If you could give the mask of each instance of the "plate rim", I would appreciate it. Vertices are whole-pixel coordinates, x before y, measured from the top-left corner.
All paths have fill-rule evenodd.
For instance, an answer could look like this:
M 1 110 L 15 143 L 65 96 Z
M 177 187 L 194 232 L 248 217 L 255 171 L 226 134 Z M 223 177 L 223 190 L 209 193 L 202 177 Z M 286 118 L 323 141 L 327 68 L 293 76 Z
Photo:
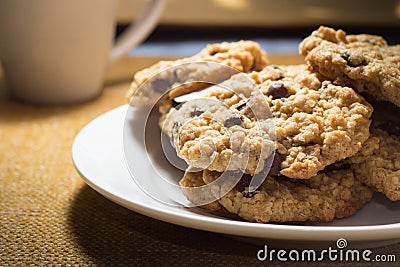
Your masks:
M 93 125 L 95 121 L 100 121 L 107 117 L 118 113 L 124 111 L 128 108 L 128 104 L 124 104 L 103 113 L 86 124 L 76 135 L 72 144 L 72 161 L 75 168 L 84 181 L 92 188 L 108 199 L 128 209 L 146 216 L 169 223 L 194 229 L 230 235 L 252 238 L 287 240 L 300 241 L 331 241 L 341 238 L 345 238 L 351 241 L 372 241 L 395 240 L 400 238 L 400 222 L 396 223 L 376 225 L 344 226 L 314 226 L 302 225 L 266 224 L 233 220 L 222 218 L 209 217 L 197 214 L 191 215 L 186 214 L 174 209 L 162 209 L 145 203 L 135 202 L 111 192 L 95 183 L 91 178 L 87 177 L 80 169 L 76 154 L 76 146 L 79 144 L 82 133 L 88 131 L 89 127 Z M 148 197 L 148 195 L 139 189 L 140 193 Z M 120 164 L 127 168 L 126 162 Z M 313 239 L 307 238 L 312 234 Z M 160 204 L 170 207 L 169 205 L 162 203 Z M 126 112 L 123 112 L 124 116 L 124 123 Z M 122 123 L 121 127 L 125 127 Z

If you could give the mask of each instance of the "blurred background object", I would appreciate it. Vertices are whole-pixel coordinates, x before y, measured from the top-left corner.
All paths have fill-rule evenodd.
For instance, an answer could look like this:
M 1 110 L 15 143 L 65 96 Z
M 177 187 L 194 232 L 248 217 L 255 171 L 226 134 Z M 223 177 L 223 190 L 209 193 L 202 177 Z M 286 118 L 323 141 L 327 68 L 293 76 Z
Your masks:
M 198 52 L 204 45 L 211 42 L 228 41 L 243 39 L 250 39 L 260 42 L 264 49 L 271 53 L 297 53 L 298 43 L 320 25 L 325 25 L 343 29 L 350 33 L 366 33 L 382 35 L 391 44 L 400 43 L 400 0 L 371 1 L 359 0 L 254 0 L 168 0 L 158 27 L 145 43 L 134 50 L 131 54 L 184 56 Z M 140 0 L 120 0 L 118 15 L 118 33 L 126 27 L 127 22 L 137 15 L 133 12 L 131 6 L 137 6 L 139 1 L 143 6 L 145 3 Z
M 250 0 L 168 0 L 165 10 L 160 22 L 163 25 L 208 26 L 247 26 L 266 27 L 311 26 L 320 23 L 340 25 L 346 24 L 357 25 L 370 25 L 391 26 L 395 25 L 400 26 L 400 0 L 394 0 L 375 1 L 357 0 L 304 0 L 300 1 L 296 0 Z M 138 15 L 131 12 L 140 4 L 144 5 L 143 1 L 137 0 L 120 0 L 120 7 L 118 13 L 118 20 L 122 23 L 131 21 L 132 17 Z

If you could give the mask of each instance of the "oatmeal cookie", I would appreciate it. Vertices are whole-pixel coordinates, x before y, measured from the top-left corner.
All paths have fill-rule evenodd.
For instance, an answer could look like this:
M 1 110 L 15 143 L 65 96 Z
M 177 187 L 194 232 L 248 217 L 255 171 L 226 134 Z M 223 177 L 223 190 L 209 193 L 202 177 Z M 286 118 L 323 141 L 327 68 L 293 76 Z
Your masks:
M 276 133 L 276 139 L 278 144 L 277 151 L 282 157 L 281 169 L 280 174 L 292 178 L 305 179 L 313 177 L 326 166 L 338 161 L 354 155 L 361 149 L 361 145 L 369 138 L 370 117 L 373 109 L 367 101 L 352 89 L 348 87 L 337 86 L 328 81 L 319 81 L 315 75 L 306 70 L 305 65 L 292 66 L 266 67 L 263 71 L 250 74 L 264 94 L 268 96 L 271 111 L 274 117 Z M 276 88 L 284 88 L 280 91 L 287 92 L 276 96 Z M 272 74 L 277 72 L 281 75 Z
M 204 107 L 200 102 L 196 102 L 196 107 L 186 103 L 171 109 L 168 115 L 162 117 L 161 127 L 171 136 L 172 126 L 176 125 L 176 133 L 181 133 L 174 140 L 178 155 L 184 159 L 189 165 L 215 171 L 233 170 L 239 167 L 231 162 L 241 162 L 236 158 L 232 160 L 232 145 L 236 144 L 229 141 L 230 127 L 222 127 L 224 123 L 218 123 L 202 116 L 186 124 L 186 128 L 181 128 L 185 120 L 190 119 L 195 113 L 205 112 L 208 108 L 207 103 L 217 100 L 227 107 L 223 112 L 214 108 L 210 110 L 214 117 L 218 114 L 225 118 L 229 117 L 226 110 L 239 115 L 240 119 L 234 118 L 230 121 L 238 123 L 232 128 L 238 136 L 233 139 L 239 141 L 241 146 L 246 145 L 249 149 L 235 150 L 239 152 L 245 151 L 249 152 L 249 164 L 244 173 L 255 174 L 263 168 L 256 168 L 258 162 L 262 162 L 268 159 L 269 165 L 272 159 L 268 155 L 260 156 L 260 143 L 269 144 L 264 140 L 273 137 L 276 142 L 276 155 L 273 162 L 280 167 L 274 173 L 292 178 L 305 179 L 313 177 L 326 166 L 356 154 L 369 136 L 370 117 L 372 112 L 372 107 L 368 102 L 351 88 L 334 85 L 327 81 L 320 81 L 316 75 L 307 71 L 305 64 L 296 66 L 268 66 L 261 71 L 242 75 L 250 78 L 264 96 L 264 100 L 259 96 L 252 106 L 256 110 L 265 100 L 273 117 L 273 123 L 269 123 L 275 132 L 264 135 L 257 133 L 258 129 L 254 128 L 254 121 L 249 103 L 252 88 L 233 83 L 229 86 L 235 90 L 227 90 L 223 87 L 214 87 L 205 94 Z M 208 163 L 210 156 L 217 154 L 212 165 L 196 165 L 192 159 L 198 160 L 202 157 Z M 169 123 L 163 124 L 164 118 L 170 116 Z M 255 143 L 251 138 L 264 141 Z M 232 168 L 227 168 L 229 161 Z M 202 155 L 200 146 L 204 147 Z M 226 83 L 235 79 L 229 79 Z M 164 112 L 169 109 L 165 107 Z
M 226 103 L 210 97 L 217 88 L 210 90 L 210 94 L 205 97 L 188 101 L 171 109 L 167 116 L 161 118 L 160 125 L 163 131 L 172 138 L 178 156 L 184 159 L 189 166 L 205 169 L 215 170 L 222 172 L 226 170 L 242 170 L 252 174 L 260 172 L 267 164 L 271 164 L 275 147 L 274 137 L 275 133 L 272 116 L 264 97 L 244 73 L 240 73 L 216 87 L 229 92 L 235 96 L 235 100 Z
M 157 98 L 171 88 L 180 85 L 178 90 L 174 90 L 170 91 L 171 99 L 186 92 L 198 90 L 209 86 L 209 83 L 217 83 L 226 79 L 236 72 L 243 72 L 258 71 L 265 67 L 268 63 L 267 55 L 265 51 L 261 49 L 258 43 L 251 41 L 240 41 L 238 42 L 225 42 L 207 45 L 204 49 L 197 54 L 193 56 L 172 61 L 161 61 L 150 67 L 137 72 L 134 76 L 128 96 L 136 104 L 148 103 Z M 138 91 L 139 97 L 132 98 Z M 221 69 L 221 64 L 228 67 Z
M 388 198 L 393 201 L 400 200 L 400 136 L 389 135 L 387 132 L 377 129 L 372 132 L 372 138 L 367 143 L 357 156 L 350 159 L 353 163 L 352 166 L 356 177 L 365 184 L 370 186 L 377 191 L 383 193 Z
M 368 34 L 348 35 L 342 30 L 335 30 L 331 28 L 321 26 L 318 30 L 314 31 L 311 35 L 303 40 L 299 47 L 300 54 L 304 56 L 307 63 L 312 70 L 331 80 L 336 84 L 349 86 L 361 93 L 371 96 L 377 100 L 389 101 L 400 107 L 400 45 L 394 45 L 390 46 L 382 37 Z
M 265 223 L 271 222 L 312 221 L 318 221 L 327 222 L 337 218 L 342 218 L 350 216 L 360 209 L 364 204 L 371 200 L 373 192 L 369 187 L 365 186 L 359 181 L 355 179 L 351 170 L 340 170 L 336 171 L 323 172 L 308 180 L 298 180 L 267 177 L 261 186 L 254 191 L 250 191 L 248 187 L 250 176 L 243 176 L 239 183 L 227 194 L 220 194 L 220 192 L 225 190 L 224 187 L 232 188 L 228 180 L 220 185 L 211 185 L 211 191 L 225 209 L 230 212 L 238 215 L 247 221 Z M 217 180 L 221 173 L 205 170 L 203 173 L 203 180 L 207 185 Z
M 400 110 L 396 107 L 391 107 L 389 103 L 374 103 L 375 111 L 373 117 L 372 135 L 363 146 L 360 152 L 355 156 L 350 158 L 355 175 L 361 181 L 375 190 L 382 193 L 388 198 L 393 201 L 400 200 L 400 123 L 400 119 L 394 114 L 399 114 Z

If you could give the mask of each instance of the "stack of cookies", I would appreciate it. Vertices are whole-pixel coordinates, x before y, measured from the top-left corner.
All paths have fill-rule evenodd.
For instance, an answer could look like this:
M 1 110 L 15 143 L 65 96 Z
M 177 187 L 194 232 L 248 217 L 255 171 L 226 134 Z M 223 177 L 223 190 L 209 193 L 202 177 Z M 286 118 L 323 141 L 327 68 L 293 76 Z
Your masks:
M 161 115 L 159 124 L 163 133 L 169 137 L 177 155 L 187 163 L 188 167 L 180 181 L 183 193 L 193 204 L 205 209 L 236 214 L 245 220 L 253 222 L 280 222 L 327 221 L 352 215 L 371 199 L 374 191 L 382 193 L 393 201 L 400 200 L 400 120 L 398 116 L 400 112 L 400 46 L 389 46 L 382 37 L 364 34 L 348 35 L 343 31 L 322 26 L 299 44 L 299 52 L 305 59 L 305 63 L 300 65 L 269 65 L 267 53 L 256 43 L 251 41 L 211 44 L 194 56 L 173 61 L 163 61 L 136 73 L 129 93 L 134 104 L 150 103 L 155 98 Z M 194 97 L 193 91 L 203 92 Z

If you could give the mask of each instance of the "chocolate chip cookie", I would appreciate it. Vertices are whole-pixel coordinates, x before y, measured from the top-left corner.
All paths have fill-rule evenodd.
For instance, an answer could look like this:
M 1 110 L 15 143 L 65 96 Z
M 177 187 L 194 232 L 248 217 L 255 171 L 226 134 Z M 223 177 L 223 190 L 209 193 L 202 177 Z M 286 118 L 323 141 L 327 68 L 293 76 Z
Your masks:
M 369 136 L 370 117 L 373 109 L 368 102 L 351 88 L 334 85 L 330 81 L 319 80 L 315 74 L 308 71 L 304 65 L 296 66 L 278 66 L 266 67 L 262 72 L 254 72 L 250 75 L 255 81 L 260 89 L 268 98 L 270 107 L 274 118 L 276 133 L 276 139 L 278 144 L 277 151 L 282 157 L 281 169 L 280 174 L 291 178 L 306 179 L 314 176 L 325 167 L 335 162 L 356 154 L 361 148 L 362 143 L 366 141 Z M 284 97 L 277 97 L 272 90 L 277 83 L 288 91 Z
M 242 170 L 247 173 L 254 174 L 259 172 L 273 161 L 275 149 L 275 137 L 274 122 L 265 98 L 245 74 L 239 73 L 223 83 L 208 90 L 208 94 L 201 98 L 185 102 L 171 109 L 167 116 L 163 116 L 160 123 L 162 130 L 171 137 L 178 156 L 185 160 L 189 166 L 223 172 L 227 170 Z M 218 91 L 229 95 L 229 99 L 224 97 L 225 102 L 212 96 Z
M 224 187 L 232 187 L 228 180 L 220 185 L 211 185 L 211 183 L 218 179 L 221 173 L 213 171 L 204 170 L 203 175 L 203 179 L 205 183 L 210 185 L 211 192 L 217 198 L 219 203 L 228 211 L 239 216 L 248 221 L 261 223 L 276 222 L 289 222 L 318 221 L 327 222 L 337 218 L 343 218 L 352 215 L 357 211 L 366 203 L 371 200 L 373 192 L 369 187 L 364 185 L 354 177 L 352 171 L 349 169 L 320 173 L 316 176 L 308 180 L 298 180 L 279 178 L 267 177 L 262 185 L 255 190 L 250 191 L 248 187 L 251 177 L 245 175 L 242 179 L 233 189 L 226 194 L 219 193 L 225 191 Z
M 331 80 L 336 84 L 349 86 L 361 93 L 372 97 L 377 100 L 389 101 L 400 107 L 400 45 L 389 45 L 382 37 L 368 34 L 348 35 L 342 30 L 335 30 L 331 28 L 321 26 L 318 30 L 314 31 L 311 35 L 303 40 L 299 47 L 300 54 L 304 56 L 306 62 L 312 71 L 319 73 L 324 77 Z
M 163 130 L 172 133 L 171 127 L 175 125 L 180 136 L 175 136 L 174 142 L 178 155 L 184 159 L 189 165 L 220 172 L 227 170 L 241 169 L 231 162 L 239 162 L 243 166 L 242 162 L 238 160 L 239 156 L 232 158 L 235 143 L 229 142 L 227 137 L 234 132 L 235 139 L 240 145 L 236 147 L 248 146 L 248 150 L 241 149 L 237 152 L 247 151 L 249 162 L 244 172 L 252 175 L 263 169 L 257 167 L 259 163 L 268 159 L 269 165 L 273 159 L 267 155 L 260 156 L 260 143 L 268 144 L 267 139 L 273 137 L 276 142 L 276 155 L 273 160 L 274 164 L 278 166 L 276 174 L 299 179 L 307 179 L 312 177 L 329 165 L 333 163 L 355 155 L 369 136 L 370 117 L 373 109 L 369 103 L 351 88 L 335 85 L 328 81 L 321 81 L 315 74 L 308 71 L 305 65 L 295 66 L 267 66 L 262 71 L 243 74 L 250 78 L 265 98 L 259 96 L 252 106 L 257 107 L 266 102 L 273 117 L 273 123 L 266 124 L 274 127 L 275 134 L 270 132 L 266 135 L 260 135 L 259 130 L 253 127 L 252 113 L 248 106 L 251 93 L 250 87 L 232 83 L 231 87 L 236 89 L 228 90 L 223 87 L 214 87 L 206 93 L 204 103 L 210 103 L 216 100 L 232 112 L 232 117 L 225 112 L 210 109 L 213 117 L 219 112 L 223 118 L 217 123 L 201 115 L 182 128 L 184 120 L 208 109 L 207 104 L 194 107 L 187 104 L 170 109 L 170 121 Z M 197 165 L 192 159 L 199 160 L 202 154 L 207 164 Z M 212 165 L 208 162 L 211 157 L 215 157 Z M 264 140 L 255 144 L 251 138 L 255 140 Z M 203 144 L 203 155 L 200 148 Z M 183 118 L 182 122 L 176 118 Z M 232 168 L 226 167 L 230 164 Z

